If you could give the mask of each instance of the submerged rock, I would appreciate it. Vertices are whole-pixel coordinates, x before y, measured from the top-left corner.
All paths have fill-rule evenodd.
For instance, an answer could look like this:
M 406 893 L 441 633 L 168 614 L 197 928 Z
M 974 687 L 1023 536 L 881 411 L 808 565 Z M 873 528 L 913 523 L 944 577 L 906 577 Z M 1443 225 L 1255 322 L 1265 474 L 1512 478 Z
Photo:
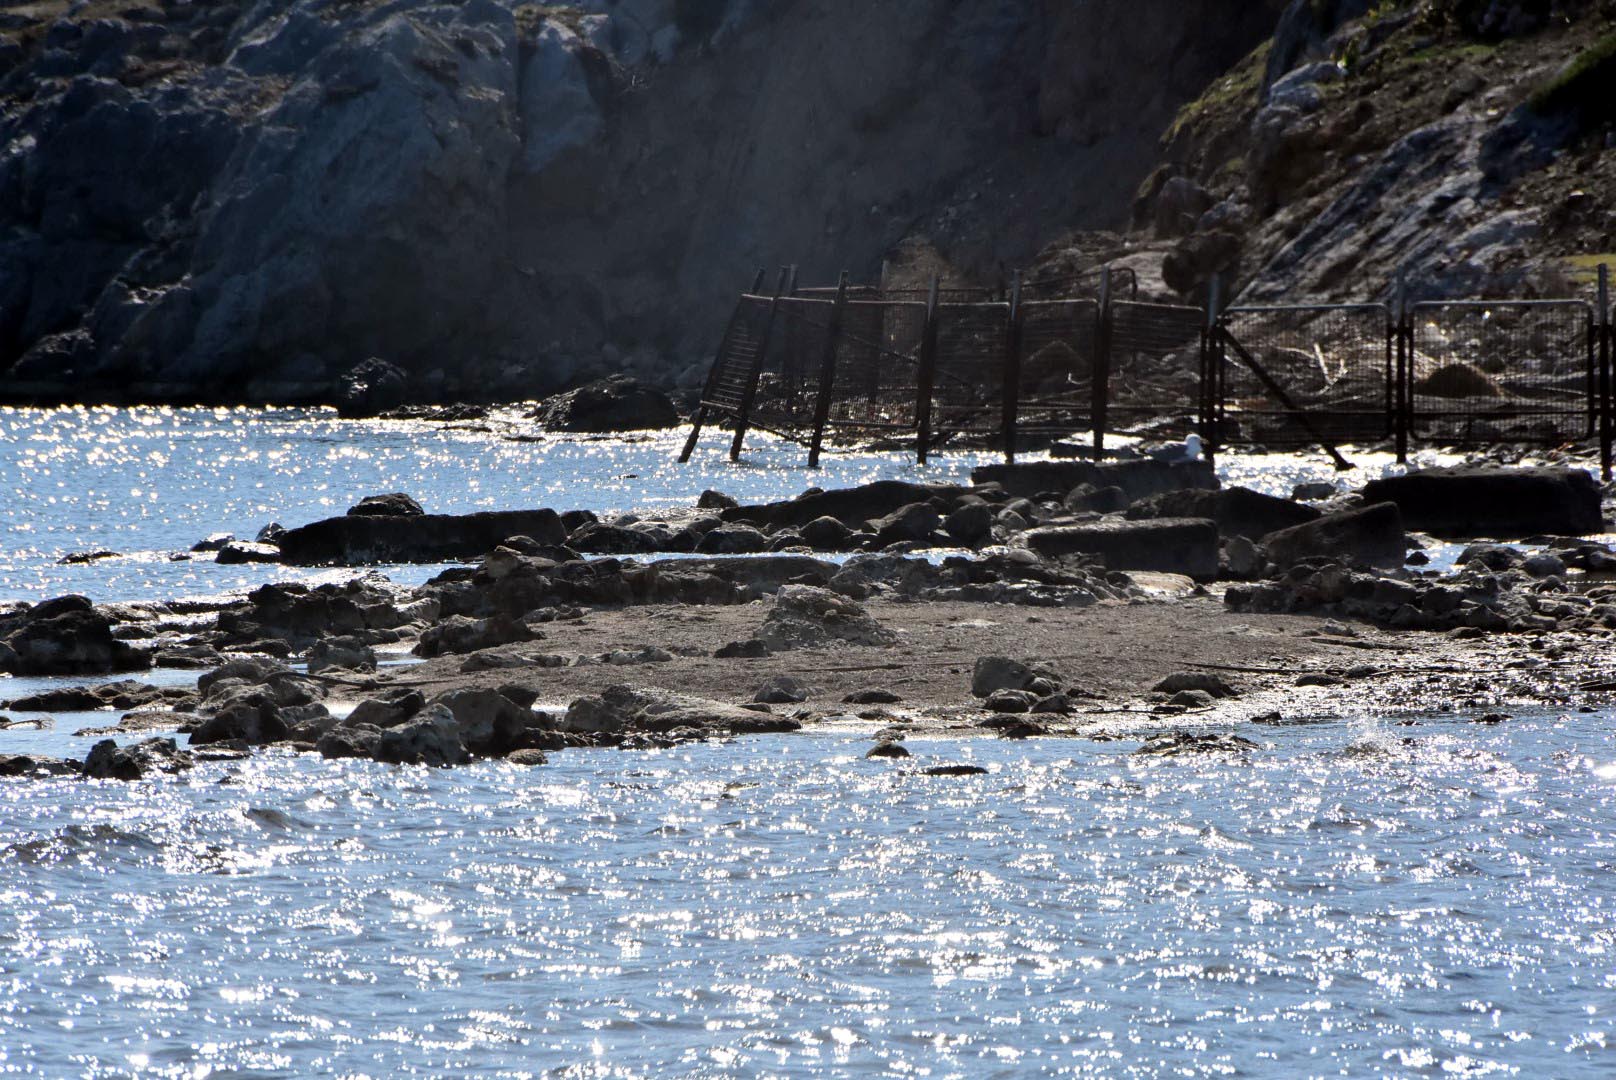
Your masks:
M 89 751 L 81 770 L 86 778 L 131 781 L 141 779 L 153 771 L 171 773 L 191 768 L 193 764 L 192 755 L 178 748 L 173 738 L 152 737 L 122 748 L 111 738 L 97 743 Z
M 1135 756 L 1158 757 L 1168 757 L 1209 753 L 1244 754 L 1260 748 L 1258 744 L 1241 736 L 1225 733 L 1208 733 L 1174 732 L 1151 737 L 1138 749 L 1134 752 Z

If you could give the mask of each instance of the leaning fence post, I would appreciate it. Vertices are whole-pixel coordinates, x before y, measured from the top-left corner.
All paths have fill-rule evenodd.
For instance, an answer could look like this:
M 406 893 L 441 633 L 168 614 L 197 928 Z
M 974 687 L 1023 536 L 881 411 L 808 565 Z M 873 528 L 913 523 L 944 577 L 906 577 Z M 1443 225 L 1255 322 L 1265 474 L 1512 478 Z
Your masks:
M 730 339 L 731 332 L 741 316 L 741 312 L 745 302 L 743 298 L 737 306 L 735 313 L 720 342 L 718 353 L 709 371 L 696 407 L 691 416 L 692 429 L 678 457 L 679 464 L 688 463 L 698 442 L 706 415 L 707 405 L 724 364 L 725 351 Z M 755 276 L 752 290 L 754 294 L 761 288 L 765 270 L 760 268 Z
M 1412 381 L 1413 375 L 1412 328 L 1409 322 L 1406 285 L 1403 275 L 1399 272 L 1395 284 L 1393 302 L 1393 315 L 1397 357 L 1396 392 L 1396 405 L 1393 418 L 1396 459 L 1399 464 L 1407 464 L 1412 421 Z
M 1106 428 L 1108 423 L 1111 332 L 1111 268 L 1107 265 L 1102 267 L 1101 272 L 1091 371 L 1091 418 L 1093 426 L 1093 445 L 1095 461 L 1100 460 L 1103 454 Z
M 731 462 L 738 461 L 741 453 L 763 368 L 767 360 L 773 326 L 780 300 L 788 281 L 788 269 L 781 267 L 775 291 L 769 305 L 763 328 L 756 345 L 756 354 L 738 405 L 735 431 L 728 456 Z M 760 295 L 755 289 L 754 295 Z
M 1003 376 L 1002 405 L 1002 433 L 1007 464 L 1013 464 L 1016 455 L 1021 369 L 1022 328 L 1021 323 L 1021 273 L 1018 269 L 1013 275 L 1009 309 L 1008 346 Z
M 822 449 L 824 432 L 828 422 L 833 395 L 836 370 L 836 354 L 842 318 L 847 299 L 849 275 L 844 269 L 840 275 L 836 294 L 827 328 L 819 379 L 808 463 L 810 468 L 818 468 Z
M 1603 263 L 1598 266 L 1598 311 L 1600 327 L 1599 368 L 1600 390 L 1599 394 L 1601 461 L 1602 479 L 1608 483 L 1612 478 L 1613 464 L 1613 436 L 1616 432 L 1616 418 L 1613 414 L 1616 404 L 1613 400 L 1612 376 L 1613 354 L 1616 350 L 1616 330 L 1611 321 L 1609 289 L 1609 266 Z
M 933 273 L 930 283 L 917 374 L 916 422 L 917 444 L 917 463 L 923 465 L 927 463 L 932 433 L 931 428 L 938 345 L 938 313 L 940 294 L 940 275 Z

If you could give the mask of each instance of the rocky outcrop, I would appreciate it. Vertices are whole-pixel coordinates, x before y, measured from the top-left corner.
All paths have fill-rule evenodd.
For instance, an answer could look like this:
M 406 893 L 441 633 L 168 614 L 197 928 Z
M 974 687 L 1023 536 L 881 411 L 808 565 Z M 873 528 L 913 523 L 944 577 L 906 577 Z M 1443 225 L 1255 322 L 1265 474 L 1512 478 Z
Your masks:
M 466 515 L 349 515 L 326 519 L 286 531 L 279 542 L 283 562 L 294 565 L 363 565 L 381 563 L 432 563 L 477 558 L 500 544 L 506 537 L 527 536 L 540 543 L 557 544 L 566 539 L 566 530 L 554 510 L 539 510 L 485 512 Z
M 151 654 L 113 636 L 114 621 L 84 596 L 70 595 L 47 600 L 9 615 L 0 616 L 0 673 L 41 676 L 76 675 L 143 670 L 151 667 Z

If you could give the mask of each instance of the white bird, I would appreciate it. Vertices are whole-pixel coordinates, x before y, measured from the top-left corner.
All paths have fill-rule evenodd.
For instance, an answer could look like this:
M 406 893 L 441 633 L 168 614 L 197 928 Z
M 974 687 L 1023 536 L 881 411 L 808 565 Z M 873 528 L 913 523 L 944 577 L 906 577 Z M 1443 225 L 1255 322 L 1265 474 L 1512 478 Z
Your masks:
M 1153 460 L 1168 463 L 1198 461 L 1203 453 L 1203 441 L 1197 433 L 1191 433 L 1180 443 L 1173 443 L 1157 448 L 1149 449 L 1144 452 Z

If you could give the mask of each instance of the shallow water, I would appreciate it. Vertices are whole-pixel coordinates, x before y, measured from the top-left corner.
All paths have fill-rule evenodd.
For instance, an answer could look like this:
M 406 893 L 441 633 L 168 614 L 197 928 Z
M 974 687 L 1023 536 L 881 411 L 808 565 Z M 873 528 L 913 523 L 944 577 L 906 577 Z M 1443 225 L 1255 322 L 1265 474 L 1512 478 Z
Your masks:
M 565 752 L 535 771 L 489 763 L 443 772 L 270 753 L 145 782 L 0 781 L 0 1075 L 1019 1076 L 1609 1075 L 1616 1066 L 1616 716 L 1524 716 L 1496 728 L 1436 717 L 1412 728 L 1372 719 L 1260 731 L 1266 745 L 1248 761 L 1210 758 L 1143 764 L 1128 757 L 1136 742 L 914 739 L 912 763 L 866 762 L 861 733 L 765 737 L 651 753 Z M 743 466 L 729 466 L 716 435 L 684 469 L 673 463 L 680 436 L 526 442 L 423 424 L 337 421 L 330 413 L 157 410 L 0 410 L 0 601 L 82 591 L 103 602 L 215 593 L 293 577 L 338 581 L 354 573 L 166 559 L 215 530 L 251 537 L 268 520 L 300 525 L 380 491 L 409 490 L 433 512 L 546 505 L 611 511 L 685 505 L 707 486 L 753 501 L 887 477 L 957 479 L 991 455 L 950 456 L 922 471 L 898 455 L 832 455 L 818 474 L 803 470 L 801 448 L 761 438 Z M 1355 484 L 1396 467 L 1377 454 L 1340 479 L 1321 458 L 1222 458 L 1223 479 L 1282 495 L 1303 479 Z M 0 730 L 0 751 L 82 757 L 91 741 L 72 732 L 117 720 L 107 712 L 59 715 L 52 731 Z M 919 766 L 966 760 L 989 768 L 984 777 L 923 778 Z M 55 565 L 60 555 L 104 547 L 127 556 L 78 568 Z M 105 681 L 0 679 L 0 699 L 63 683 Z M 437 567 L 384 568 L 396 581 L 420 581 Z M 195 672 L 152 672 L 152 682 L 190 684 Z
M 648 754 L 570 752 L 531 772 L 493 763 L 442 772 L 269 754 L 145 784 L 50 782 L 0 784 L 0 1069 L 49 1075 L 541 1075 L 1156 1075 L 1607 1075 L 1616 1065 L 1616 769 L 1611 716 L 1534 717 L 1493 729 L 1437 720 L 1416 728 L 1340 723 L 1279 731 L 1248 762 L 1206 759 L 1138 764 L 1128 743 L 916 740 L 914 763 L 865 762 L 860 736 L 769 737 Z M 923 778 L 914 768 L 939 761 L 973 761 L 991 770 L 980 778 Z

